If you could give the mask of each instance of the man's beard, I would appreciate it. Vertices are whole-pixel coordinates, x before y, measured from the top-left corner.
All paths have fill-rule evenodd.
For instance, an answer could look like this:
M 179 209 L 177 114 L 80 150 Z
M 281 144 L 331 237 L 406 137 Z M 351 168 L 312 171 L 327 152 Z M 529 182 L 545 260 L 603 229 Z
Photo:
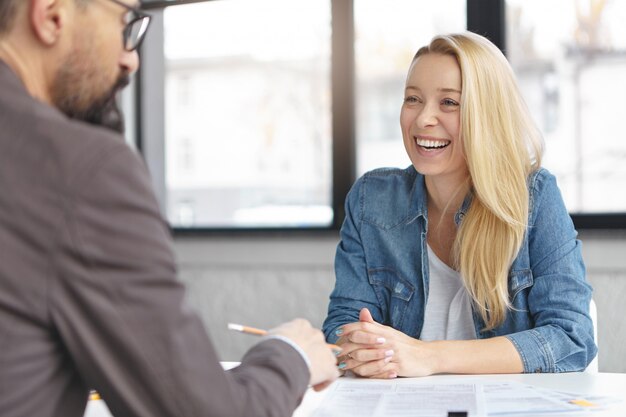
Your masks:
M 95 75 L 78 71 L 76 66 L 69 62 L 57 75 L 52 92 L 53 104 L 70 118 L 80 120 L 91 124 L 108 128 L 119 133 L 124 133 L 124 121 L 123 114 L 119 108 L 117 100 L 117 93 L 129 84 L 129 75 L 125 73 L 120 74 L 114 85 L 109 90 L 97 97 L 92 98 L 89 90 L 98 85 L 99 79 Z
M 75 117 L 88 123 L 108 128 L 117 132 L 123 134 L 125 129 L 124 117 L 119 107 L 117 97 L 117 93 L 130 83 L 128 75 L 123 75 L 118 79 L 116 83 L 106 95 L 96 101 L 83 112 L 76 115 Z

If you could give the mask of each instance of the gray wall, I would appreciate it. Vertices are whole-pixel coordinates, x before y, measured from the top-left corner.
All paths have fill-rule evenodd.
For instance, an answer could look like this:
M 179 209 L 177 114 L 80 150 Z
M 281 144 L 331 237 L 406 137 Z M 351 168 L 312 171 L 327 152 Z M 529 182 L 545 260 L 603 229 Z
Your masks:
M 295 317 L 305 317 L 319 328 L 326 313 L 328 296 L 334 284 L 333 261 L 338 235 L 331 233 L 326 235 L 245 237 L 241 236 L 201 238 L 176 238 L 175 245 L 181 279 L 187 284 L 189 301 L 201 315 L 222 360 L 239 360 L 247 349 L 256 341 L 255 337 L 226 330 L 227 323 L 232 322 L 267 328 Z M 598 343 L 600 351 L 599 367 L 602 372 L 626 372 L 626 267 L 626 231 L 580 233 L 589 280 L 593 287 L 598 310 Z

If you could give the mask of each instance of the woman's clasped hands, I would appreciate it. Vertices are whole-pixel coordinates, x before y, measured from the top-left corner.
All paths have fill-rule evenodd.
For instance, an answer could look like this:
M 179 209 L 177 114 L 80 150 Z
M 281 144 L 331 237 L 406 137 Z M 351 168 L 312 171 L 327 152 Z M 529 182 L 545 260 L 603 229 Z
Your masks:
M 436 365 L 436 351 L 429 342 L 418 340 L 390 327 L 375 322 L 367 308 L 362 308 L 359 315 L 359 322 L 350 323 L 342 326 L 335 333 L 340 336 L 337 343 L 342 349 L 338 364 L 340 371 L 349 371 L 361 377 L 389 379 L 401 376 L 405 377 L 426 376 L 435 373 Z

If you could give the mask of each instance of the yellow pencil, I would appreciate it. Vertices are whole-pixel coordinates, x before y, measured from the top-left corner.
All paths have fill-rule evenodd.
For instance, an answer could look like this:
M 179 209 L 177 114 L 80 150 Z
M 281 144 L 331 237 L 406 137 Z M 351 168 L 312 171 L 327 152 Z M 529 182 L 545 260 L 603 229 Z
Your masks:
M 258 335 L 262 336 L 267 335 L 268 332 L 265 330 L 243 325 L 231 323 L 228 323 L 228 329 L 237 331 L 250 334 Z
M 265 330 L 256 328 L 239 324 L 228 323 L 228 329 L 255 335 L 263 336 L 269 333 Z M 336 351 L 342 351 L 341 347 L 333 344 L 328 344 L 328 347 Z

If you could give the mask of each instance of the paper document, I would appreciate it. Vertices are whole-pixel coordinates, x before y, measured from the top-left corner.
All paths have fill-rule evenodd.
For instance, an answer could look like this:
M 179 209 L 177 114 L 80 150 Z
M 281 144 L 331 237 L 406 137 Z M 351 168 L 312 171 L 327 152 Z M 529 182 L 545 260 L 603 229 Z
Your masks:
M 552 396 L 549 391 L 539 390 L 532 386 L 514 382 L 504 382 L 500 383 L 488 383 L 483 385 L 487 406 L 488 416 L 525 416 L 541 414 L 574 411 L 580 410 L 576 405 L 560 401 Z
M 408 380 L 373 382 L 362 380 L 347 379 L 336 382 L 322 404 L 312 416 L 317 417 L 446 417 L 449 411 L 467 411 L 469 417 L 479 417 L 484 416 L 484 402 L 481 387 L 474 384 L 458 383 L 425 384 L 417 382 L 408 384 Z
M 503 382 L 499 383 L 487 383 L 483 385 L 488 416 L 524 417 L 538 415 L 575 415 L 581 412 L 602 410 L 621 401 L 616 398 L 608 396 L 590 395 L 579 394 L 553 390 L 515 382 Z
M 314 412 L 313 417 L 446 417 L 450 411 L 466 411 L 469 417 L 497 417 L 574 416 L 583 412 L 605 409 L 621 400 L 606 396 L 589 396 L 547 389 L 512 381 L 500 381 L 477 377 L 475 378 L 455 378 L 434 382 L 417 378 L 390 380 L 385 381 L 349 378 L 341 378 L 334 384 L 318 409 Z

